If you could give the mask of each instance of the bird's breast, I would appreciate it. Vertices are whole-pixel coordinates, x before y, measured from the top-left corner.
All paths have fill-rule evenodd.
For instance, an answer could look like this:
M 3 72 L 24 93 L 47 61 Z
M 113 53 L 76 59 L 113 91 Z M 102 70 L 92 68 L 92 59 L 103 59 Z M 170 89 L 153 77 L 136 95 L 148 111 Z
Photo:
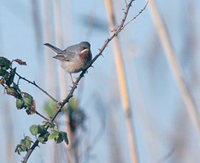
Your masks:
M 80 61 L 61 61 L 61 67 L 66 71 L 71 73 L 75 73 L 80 72 L 83 68 L 83 63 Z
M 90 62 L 92 58 L 91 52 L 90 51 L 87 53 L 82 54 L 84 55 L 76 55 L 75 57 L 68 61 L 61 61 L 61 65 L 63 69 L 64 69 L 68 72 L 72 73 L 76 73 L 81 71 L 87 67 Z

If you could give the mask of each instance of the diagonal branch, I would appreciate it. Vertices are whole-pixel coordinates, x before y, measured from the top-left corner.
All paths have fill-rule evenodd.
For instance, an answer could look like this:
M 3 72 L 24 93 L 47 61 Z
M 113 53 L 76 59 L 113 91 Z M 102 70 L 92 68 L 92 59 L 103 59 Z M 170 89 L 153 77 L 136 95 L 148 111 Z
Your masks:
M 47 121 L 49 121 L 49 119 L 43 115 L 36 111 L 33 112 L 36 114 Z
M 18 83 L 20 79 L 21 79 L 33 85 L 43 92 L 44 93 L 55 102 L 57 103 L 58 101 L 46 91 L 36 84 L 34 80 L 33 82 L 29 80 L 24 77 L 23 77 L 19 74 L 17 72 L 15 73 L 19 78 Z
M 54 121 L 59 113 L 60 113 L 63 106 L 68 102 L 71 97 L 73 97 L 73 94 L 76 89 L 79 82 L 82 79 L 89 68 L 92 67 L 93 63 L 97 60 L 98 57 L 102 55 L 102 53 L 113 38 L 117 36 L 124 28 L 123 27 L 125 23 L 129 10 L 134 0 L 130 0 L 130 1 L 126 6 L 125 12 L 120 24 L 115 31 L 104 43 L 102 47 L 97 54 L 92 60 L 88 66 L 87 66 L 85 70 L 84 69 L 76 80 L 74 85 L 71 89 L 69 93 L 65 99 L 61 102 L 57 102 L 58 105 L 56 110 L 57 110 L 54 114 L 50 120 L 50 122 L 54 122 Z M 33 144 L 32 146 L 27 152 L 22 163 L 26 163 L 31 154 L 35 148 L 36 147 L 38 146 L 39 142 L 37 139 Z
M 145 5 L 136 15 L 125 24 L 123 25 L 122 30 L 124 28 L 130 23 L 138 17 L 146 8 L 149 2 L 149 0 L 147 0 Z

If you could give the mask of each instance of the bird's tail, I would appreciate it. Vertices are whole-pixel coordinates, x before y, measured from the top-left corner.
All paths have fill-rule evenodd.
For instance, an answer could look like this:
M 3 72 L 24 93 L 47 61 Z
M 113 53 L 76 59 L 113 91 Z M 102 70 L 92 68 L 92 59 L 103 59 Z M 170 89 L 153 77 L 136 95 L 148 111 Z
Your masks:
M 43 44 L 50 48 L 56 53 L 58 54 L 64 52 L 62 50 L 48 43 Z

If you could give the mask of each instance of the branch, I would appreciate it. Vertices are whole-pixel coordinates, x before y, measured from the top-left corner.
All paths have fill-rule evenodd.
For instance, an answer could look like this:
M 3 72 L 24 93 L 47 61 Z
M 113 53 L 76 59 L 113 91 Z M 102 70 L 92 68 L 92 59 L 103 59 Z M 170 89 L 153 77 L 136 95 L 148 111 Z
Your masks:
M 75 83 L 71 89 L 67 97 L 61 102 L 57 102 L 58 105 L 56 110 L 57 110 L 53 116 L 50 120 L 50 122 L 54 122 L 54 121 L 59 113 L 60 113 L 63 106 L 67 103 L 68 103 L 69 99 L 72 97 L 74 92 L 77 87 L 78 84 L 82 77 L 84 77 L 85 74 L 90 67 L 92 67 L 93 63 L 97 60 L 98 57 L 102 55 L 102 53 L 113 38 L 117 36 L 122 30 L 124 26 L 124 24 L 126 20 L 129 10 L 134 0 L 131 0 L 126 7 L 124 14 L 124 15 L 120 24 L 115 31 L 104 43 L 102 47 L 97 54 L 92 60 L 88 66 L 87 66 L 85 70 L 84 69 L 76 80 Z M 26 163 L 31 154 L 35 148 L 36 147 L 38 146 L 39 142 L 37 139 L 32 146 L 27 152 L 22 163 Z M 35 83 L 33 82 L 28 81 L 25 79 L 26 81 L 31 83 L 31 84 L 35 85 Z
M 35 148 L 36 147 L 38 146 L 39 142 L 37 139 L 32 146 L 27 152 L 26 156 L 25 156 L 23 161 L 22 162 L 22 163 L 26 163 L 31 154 Z
M 38 112 L 36 111 L 33 112 L 47 121 L 49 121 L 49 119 Z
M 123 26 L 122 29 L 124 28 L 130 23 L 138 17 L 146 8 L 149 2 L 149 0 L 147 0 L 145 6 L 137 13 L 139 14 L 137 14 Z
M 57 103 L 58 101 L 47 92 L 36 84 L 34 80 L 33 82 L 29 80 L 24 77 L 23 77 L 19 74 L 17 72 L 15 73 L 19 78 L 18 83 L 20 79 L 21 79 L 33 85 L 43 92 L 44 93 L 55 102 Z

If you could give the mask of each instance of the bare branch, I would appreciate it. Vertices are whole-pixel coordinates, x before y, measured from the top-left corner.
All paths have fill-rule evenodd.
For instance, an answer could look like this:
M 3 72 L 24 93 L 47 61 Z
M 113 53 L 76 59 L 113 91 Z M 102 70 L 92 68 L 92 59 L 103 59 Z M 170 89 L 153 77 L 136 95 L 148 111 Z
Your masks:
M 44 93 L 55 102 L 57 103 L 58 101 L 52 96 L 47 92 L 36 84 L 34 80 L 33 82 L 27 79 L 26 78 L 21 76 L 21 75 L 16 72 L 15 74 L 19 77 L 18 84 L 20 79 L 21 79 L 33 85 L 43 92 Z
M 123 29 L 130 23 L 138 17 L 146 8 L 149 2 L 150 1 L 146 1 L 146 3 L 144 7 L 139 11 L 141 12 L 139 12 L 130 20 L 121 28 Z
M 49 121 L 49 119 L 38 112 L 36 110 L 35 113 L 36 114 L 41 117 L 47 121 Z
M 126 7 L 124 14 L 124 15 L 120 24 L 114 33 L 106 40 L 105 41 L 102 47 L 97 54 L 92 60 L 88 66 L 87 66 L 85 70 L 84 69 L 76 80 L 75 83 L 71 89 L 67 97 L 61 102 L 57 102 L 58 105 L 56 111 L 50 120 L 50 122 L 54 122 L 54 121 L 59 113 L 61 112 L 61 110 L 66 103 L 68 103 L 69 99 L 74 96 L 73 95 L 73 94 L 77 87 L 79 83 L 79 82 L 84 75 L 91 66 L 92 68 L 93 63 L 97 60 L 98 57 L 102 55 L 102 53 L 113 38 L 117 36 L 122 30 L 125 22 L 130 8 L 134 0 L 130 0 L 130 1 Z M 32 146 L 27 152 L 22 163 L 26 163 L 31 154 L 35 148 L 36 147 L 38 146 L 39 142 L 37 139 Z M 31 82 L 25 79 L 24 80 L 36 86 L 35 82 Z M 45 93 L 44 90 L 43 92 Z M 40 87 L 39 89 L 41 89 Z

